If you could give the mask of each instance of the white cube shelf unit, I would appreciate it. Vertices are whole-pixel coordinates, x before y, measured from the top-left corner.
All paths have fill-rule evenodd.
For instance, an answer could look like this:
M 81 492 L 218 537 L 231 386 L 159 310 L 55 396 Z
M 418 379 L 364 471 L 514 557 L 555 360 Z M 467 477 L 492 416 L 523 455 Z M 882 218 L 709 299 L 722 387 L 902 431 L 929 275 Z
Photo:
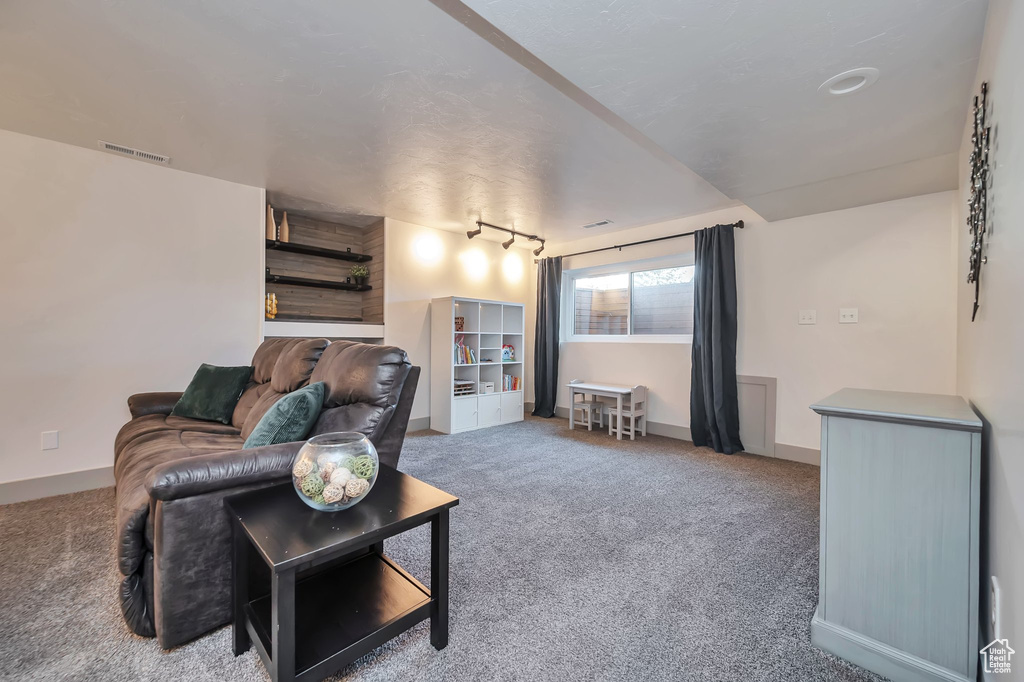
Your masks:
M 523 420 L 524 371 L 523 356 L 525 323 L 524 304 L 455 297 L 433 299 L 431 307 L 431 429 L 445 433 L 460 432 Z M 502 349 L 505 344 L 514 347 L 514 360 L 502 361 Z M 471 362 L 463 362 L 464 355 L 457 352 L 456 347 L 460 341 L 471 353 Z M 456 318 L 463 318 L 462 331 L 456 331 Z M 517 383 L 517 389 L 506 388 L 513 378 Z M 493 392 L 484 392 L 488 384 L 493 385 Z

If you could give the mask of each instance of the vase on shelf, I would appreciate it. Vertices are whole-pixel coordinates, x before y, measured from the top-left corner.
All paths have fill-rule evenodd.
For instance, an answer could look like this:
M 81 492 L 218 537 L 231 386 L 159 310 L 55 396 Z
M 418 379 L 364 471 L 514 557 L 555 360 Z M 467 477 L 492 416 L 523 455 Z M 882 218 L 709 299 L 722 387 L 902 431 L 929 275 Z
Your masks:
M 279 240 L 282 242 L 290 242 L 290 231 L 287 218 L 287 213 L 288 212 L 284 211 L 279 229 Z
M 271 240 L 277 240 L 277 228 L 272 207 L 269 203 L 267 206 L 266 225 L 266 239 Z

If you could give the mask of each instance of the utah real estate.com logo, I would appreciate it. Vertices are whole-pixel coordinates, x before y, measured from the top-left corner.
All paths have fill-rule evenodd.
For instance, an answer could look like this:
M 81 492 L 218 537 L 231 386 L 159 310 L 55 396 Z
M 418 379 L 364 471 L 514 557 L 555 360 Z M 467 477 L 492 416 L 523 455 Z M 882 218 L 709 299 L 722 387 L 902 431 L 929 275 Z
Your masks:
M 980 653 L 983 659 L 983 671 L 988 674 L 1011 673 L 1011 658 L 1015 651 L 1010 647 L 1007 639 L 996 639 L 980 650 Z

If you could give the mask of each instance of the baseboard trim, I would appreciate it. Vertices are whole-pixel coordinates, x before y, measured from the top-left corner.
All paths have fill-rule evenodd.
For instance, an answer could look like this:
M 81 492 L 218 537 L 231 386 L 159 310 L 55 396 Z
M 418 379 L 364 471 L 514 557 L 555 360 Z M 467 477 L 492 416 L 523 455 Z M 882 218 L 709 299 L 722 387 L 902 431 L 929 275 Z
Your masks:
M 845 628 L 821 619 L 816 609 L 810 627 L 812 644 L 816 647 L 832 653 L 865 669 L 894 680 L 905 680 L 917 682 L 969 682 L 968 676 L 960 674 Z
M 428 415 L 427 417 L 413 418 L 410 419 L 407 426 L 407 432 L 412 432 L 424 430 L 428 430 L 430 427 L 430 418 Z
M 816 466 L 820 466 L 820 450 L 779 443 L 775 443 L 774 458 L 799 462 Z M 649 434 L 657 435 L 685 441 L 692 441 L 690 429 L 685 426 L 648 421 L 647 430 Z M 555 412 L 557 417 L 568 419 L 569 413 L 568 407 L 556 406 Z M 532 410 L 532 404 L 526 413 L 529 414 Z M 773 455 L 757 455 L 771 457 Z
M 775 448 L 775 457 L 777 458 L 809 464 L 816 466 L 820 466 L 820 450 L 812 448 L 808 448 L 780 443 L 776 443 Z
M 114 485 L 113 466 L 86 470 L 0 483 L 0 505 L 20 502 L 47 497 L 106 487 Z

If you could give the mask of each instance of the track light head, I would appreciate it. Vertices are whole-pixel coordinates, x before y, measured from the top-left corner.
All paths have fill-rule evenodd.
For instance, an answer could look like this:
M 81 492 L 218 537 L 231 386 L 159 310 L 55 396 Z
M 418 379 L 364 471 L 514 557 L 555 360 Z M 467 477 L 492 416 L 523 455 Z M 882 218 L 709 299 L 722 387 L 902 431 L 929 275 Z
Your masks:
M 478 226 L 479 227 L 475 230 L 467 231 L 466 233 L 468 238 L 471 239 L 476 236 L 482 233 L 482 227 Z
M 506 241 L 502 243 L 502 247 L 506 250 L 508 250 L 514 242 L 515 238 L 515 234 L 511 234 L 513 235 Z
M 540 256 L 541 252 L 543 251 L 545 247 L 543 242 L 542 241 L 540 246 L 532 252 L 536 256 Z

